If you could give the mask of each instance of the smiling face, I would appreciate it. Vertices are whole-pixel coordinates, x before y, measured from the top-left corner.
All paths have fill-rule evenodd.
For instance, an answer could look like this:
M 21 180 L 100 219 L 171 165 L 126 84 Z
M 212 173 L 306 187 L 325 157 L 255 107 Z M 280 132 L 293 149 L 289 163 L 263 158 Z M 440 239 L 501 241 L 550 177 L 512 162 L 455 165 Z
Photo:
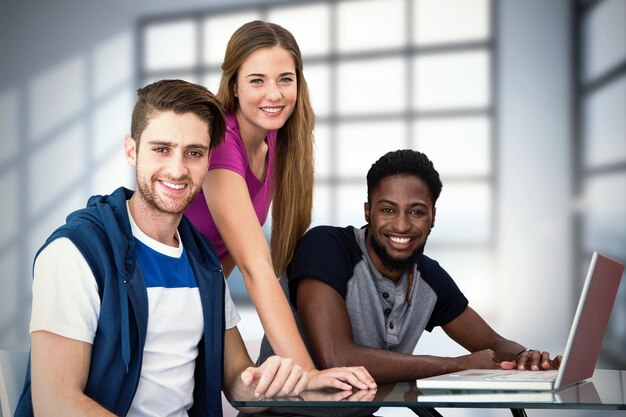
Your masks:
M 382 179 L 377 187 L 371 191 L 371 202 L 365 204 L 365 218 L 369 226 L 366 240 L 366 244 L 370 258 L 378 270 L 386 277 L 396 281 L 404 271 L 412 266 L 415 261 L 415 257 L 422 252 L 435 219 L 435 210 L 430 191 L 424 181 L 412 175 L 396 175 Z
M 137 191 L 133 197 L 143 215 L 152 214 L 181 216 L 186 207 L 192 202 L 199 192 L 207 172 L 210 140 L 208 132 L 208 124 L 194 113 L 177 114 L 171 111 L 157 112 L 151 116 L 146 127 L 141 134 L 139 145 L 135 139 L 126 136 L 125 149 L 126 157 L 130 164 L 136 167 Z
M 265 138 L 267 131 L 281 128 L 293 112 L 297 96 L 297 83 L 295 63 L 290 53 L 281 47 L 277 46 L 269 48 L 260 48 L 250 54 L 243 63 L 239 69 L 235 86 L 235 95 L 238 99 L 237 117 L 241 133 L 244 138 Z

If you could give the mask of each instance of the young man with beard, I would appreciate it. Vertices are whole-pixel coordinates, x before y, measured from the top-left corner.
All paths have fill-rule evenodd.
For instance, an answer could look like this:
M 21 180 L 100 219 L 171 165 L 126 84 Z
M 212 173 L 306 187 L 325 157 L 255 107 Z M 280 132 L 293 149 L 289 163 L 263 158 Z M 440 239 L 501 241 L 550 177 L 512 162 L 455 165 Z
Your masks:
M 468 301 L 446 271 L 434 260 L 423 254 L 428 237 L 435 224 L 436 202 L 442 190 L 442 183 L 431 161 L 422 153 L 411 150 L 400 150 L 386 154 L 373 164 L 367 175 L 368 199 L 364 207 L 366 226 L 360 229 L 322 226 L 311 229 L 300 241 L 287 271 L 287 281 L 282 277 L 282 284 L 296 310 L 306 340 L 320 368 L 362 364 L 378 382 L 403 381 L 466 369 L 481 368 L 514 368 L 534 370 L 558 368 L 562 356 L 551 359 L 549 353 L 527 349 L 520 344 L 500 336 L 468 305 Z M 450 337 L 471 353 L 458 357 L 444 357 L 412 354 L 423 331 L 440 325 Z M 308 408 L 287 410 L 277 407 L 263 414 L 322 415 L 321 411 Z M 324 414 L 368 414 L 373 410 L 327 409 Z M 261 350 L 261 360 L 271 354 L 269 346 L 264 340 Z
M 39 251 L 34 264 L 33 305 L 31 324 L 31 360 L 16 416 L 76 415 L 95 416 L 129 415 L 188 416 L 221 416 L 221 387 L 228 396 L 247 397 L 298 394 L 306 387 L 307 379 L 302 370 L 290 360 L 271 357 L 259 367 L 253 367 L 236 326 L 239 318 L 226 287 L 219 261 L 211 245 L 183 216 L 183 212 L 200 190 L 205 176 L 210 150 L 219 144 L 224 134 L 225 120 L 221 108 L 210 92 L 203 87 L 178 80 L 163 80 L 140 89 L 132 118 L 131 135 L 125 138 L 125 157 L 136 170 L 137 188 L 134 192 L 121 187 L 108 196 L 93 196 L 85 208 L 69 215 L 67 223 L 55 231 Z

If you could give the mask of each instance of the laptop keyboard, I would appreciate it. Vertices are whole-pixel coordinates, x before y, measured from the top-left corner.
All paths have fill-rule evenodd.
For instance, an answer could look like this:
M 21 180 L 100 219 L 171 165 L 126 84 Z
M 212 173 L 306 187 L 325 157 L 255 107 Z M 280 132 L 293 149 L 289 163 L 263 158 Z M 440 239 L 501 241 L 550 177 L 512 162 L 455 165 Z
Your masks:
M 503 372 L 496 374 L 484 376 L 484 380 L 527 380 L 548 381 L 555 380 L 558 374 L 558 370 L 536 371 L 526 371 L 513 370 L 509 371 Z

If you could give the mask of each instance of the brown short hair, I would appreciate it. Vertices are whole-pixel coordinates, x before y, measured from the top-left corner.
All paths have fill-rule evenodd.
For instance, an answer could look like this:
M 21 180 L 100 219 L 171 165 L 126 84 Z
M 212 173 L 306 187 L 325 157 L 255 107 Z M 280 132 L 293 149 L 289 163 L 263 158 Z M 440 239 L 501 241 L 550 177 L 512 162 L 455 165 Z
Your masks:
M 222 141 L 224 136 L 226 127 L 225 114 L 221 106 L 213 94 L 205 87 L 182 80 L 170 79 L 157 81 L 137 90 L 137 101 L 133 111 L 131 125 L 131 136 L 139 143 L 140 136 L 155 112 L 172 111 L 177 114 L 194 113 L 209 125 L 210 149 L 217 147 Z

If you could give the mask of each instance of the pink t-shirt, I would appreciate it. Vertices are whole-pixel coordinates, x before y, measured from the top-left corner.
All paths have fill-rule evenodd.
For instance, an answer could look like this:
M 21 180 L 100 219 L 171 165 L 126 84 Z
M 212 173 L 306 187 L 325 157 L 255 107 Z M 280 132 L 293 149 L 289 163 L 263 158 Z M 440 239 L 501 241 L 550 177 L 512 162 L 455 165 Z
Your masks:
M 268 151 L 266 176 L 265 181 L 260 181 L 253 173 L 250 168 L 244 144 L 240 134 L 236 114 L 232 112 L 226 116 L 227 126 L 224 142 L 212 151 L 208 169 L 228 169 L 241 175 L 245 180 L 253 206 L 260 224 L 265 224 L 273 195 L 274 157 L 276 142 L 276 131 L 269 131 L 267 135 Z M 203 190 L 186 209 L 185 214 L 188 218 L 199 231 L 209 238 L 216 250 L 221 260 L 227 257 L 229 253 L 208 209 Z M 224 201 L 220 204 L 232 204 L 228 201 Z

